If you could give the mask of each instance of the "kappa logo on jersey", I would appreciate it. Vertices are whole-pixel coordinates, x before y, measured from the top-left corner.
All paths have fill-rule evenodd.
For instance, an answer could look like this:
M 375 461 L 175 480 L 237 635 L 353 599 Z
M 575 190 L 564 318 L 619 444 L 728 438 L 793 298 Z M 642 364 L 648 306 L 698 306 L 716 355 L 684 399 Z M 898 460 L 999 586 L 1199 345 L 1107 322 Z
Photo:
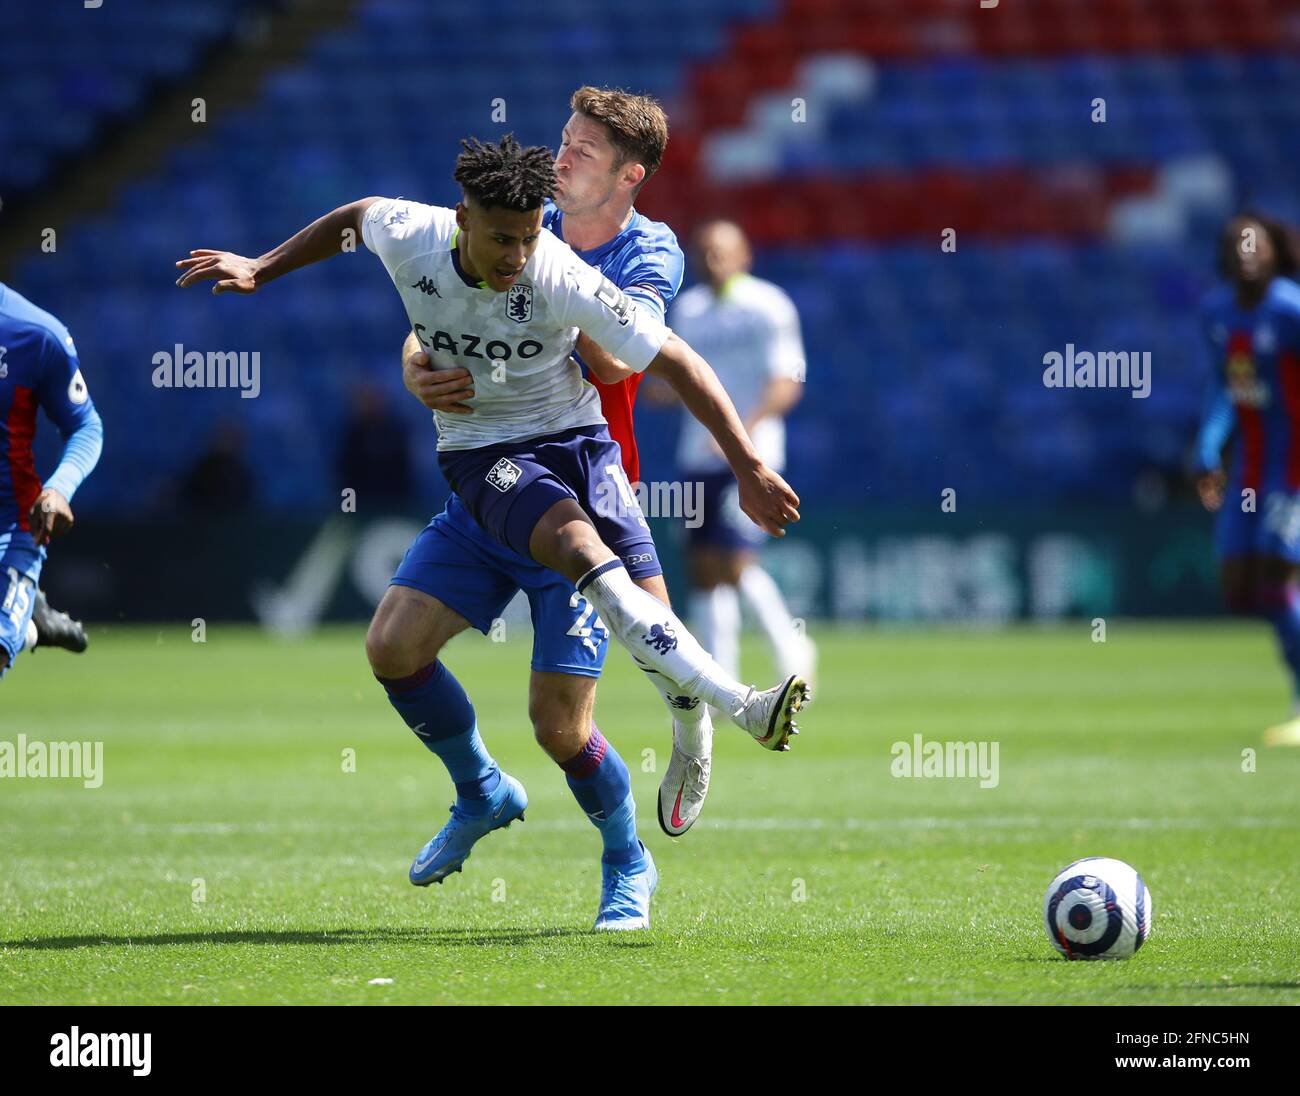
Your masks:
M 387 227 L 403 224 L 409 219 L 409 209 L 404 206 L 399 207 L 395 207 L 386 220 L 384 225 Z
M 621 290 L 607 278 L 602 277 L 601 284 L 596 295 L 598 300 L 616 314 L 619 319 L 620 326 L 626 326 L 631 318 L 632 303 Z
M 75 405 L 83 404 L 88 397 L 88 390 L 81 372 L 78 368 L 71 379 L 68 389 L 68 400 Z
M 427 276 L 421 276 L 418 282 L 412 284 L 410 288 L 418 289 L 427 295 L 434 295 L 442 299 L 441 295 L 434 282 L 430 280 Z
M 531 285 L 517 284 L 510 288 L 507 294 L 506 312 L 509 318 L 518 323 L 528 322 L 532 316 L 533 289 Z
M 490 470 L 485 478 L 487 482 L 501 492 L 506 492 L 516 485 L 521 475 L 521 469 L 507 458 L 501 458 Z

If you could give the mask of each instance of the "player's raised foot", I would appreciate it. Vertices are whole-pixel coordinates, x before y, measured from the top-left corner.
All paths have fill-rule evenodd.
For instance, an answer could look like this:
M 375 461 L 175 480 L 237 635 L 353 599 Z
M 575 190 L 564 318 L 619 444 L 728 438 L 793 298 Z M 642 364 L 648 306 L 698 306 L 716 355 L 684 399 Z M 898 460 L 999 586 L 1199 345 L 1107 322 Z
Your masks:
M 32 622 L 35 626 L 37 639 L 35 647 L 59 647 L 75 653 L 85 652 L 88 645 L 88 639 L 82 623 L 72 619 L 67 613 L 55 610 L 49 604 L 44 591 L 38 587 L 33 605 Z
M 754 690 L 742 711 L 733 717 L 734 722 L 747 731 L 764 748 L 774 751 L 785 751 L 789 749 L 789 737 L 799 734 L 795 715 L 810 701 L 811 693 L 805 680 L 798 674 L 792 674 L 783 683 L 764 691 Z
M 441 883 L 450 874 L 460 871 L 474 844 L 493 830 L 509 826 L 516 819 L 523 819 L 528 800 L 523 785 L 502 771 L 499 784 L 487 800 L 482 802 L 459 800 L 450 808 L 451 816 L 448 822 L 421 850 L 413 862 L 409 874 L 410 881 L 417 886 L 426 886 L 435 882 Z
M 1265 732 L 1264 739 L 1265 744 L 1269 746 L 1300 746 L 1300 714 L 1289 720 L 1270 728 Z
M 674 722 L 674 742 L 670 761 L 659 789 L 658 802 L 658 821 L 664 833 L 673 837 L 680 837 L 692 826 L 701 813 L 709 785 L 711 764 L 712 728 L 706 724 L 685 726 Z
M 594 927 L 595 932 L 629 931 L 649 928 L 650 919 L 650 902 L 658 881 L 657 869 L 650 851 L 641 843 L 641 858 L 626 865 L 611 865 L 602 863 L 602 886 L 599 911 Z

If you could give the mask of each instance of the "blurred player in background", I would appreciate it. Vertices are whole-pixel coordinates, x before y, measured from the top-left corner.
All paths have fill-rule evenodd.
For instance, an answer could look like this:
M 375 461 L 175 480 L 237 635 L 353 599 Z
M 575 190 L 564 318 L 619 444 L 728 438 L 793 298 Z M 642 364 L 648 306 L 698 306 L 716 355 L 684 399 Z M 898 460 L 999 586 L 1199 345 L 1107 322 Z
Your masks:
M 0 282 L 0 677 L 7 671 L 20 651 L 44 644 L 79 650 L 85 647 L 84 630 L 65 615 L 51 610 L 37 586 L 50 539 L 67 533 L 75 520 L 69 503 L 79 485 L 94 468 L 102 451 L 102 426 L 82 376 L 73 340 L 61 322 Z M 60 463 L 43 486 L 36 473 L 32 445 L 35 436 L 38 406 L 59 429 L 65 442 Z
M 557 183 L 554 199 L 545 204 L 543 224 L 624 293 L 661 319 L 680 289 L 685 259 L 672 229 L 635 211 L 634 201 L 662 159 L 668 138 L 668 123 L 661 106 L 651 98 L 622 91 L 583 86 L 570 99 L 572 114 L 563 128 L 555 167 Z M 663 832 L 681 837 L 698 819 L 707 794 L 711 770 L 712 726 L 708 707 L 659 687 L 658 678 L 649 678 L 666 702 L 672 719 L 673 749 L 659 789 L 657 816 Z M 642 374 L 626 368 L 584 334 L 579 337 L 575 356 L 596 388 L 611 437 L 619 446 L 628 483 L 641 482 L 633 409 Z M 404 346 L 404 379 L 409 390 L 431 410 L 472 413 L 463 399 L 473 394 L 468 370 L 435 370 L 413 333 Z M 567 603 L 573 589 L 562 577 L 548 573 L 545 588 L 524 587 L 534 613 L 543 609 L 547 599 Z M 636 575 L 635 582 L 666 605 L 671 605 L 662 573 Z M 585 666 L 582 658 L 568 658 L 568 672 L 600 673 L 604 647 L 600 659 Z M 534 687 L 541 692 L 551 688 L 544 668 L 534 666 Z M 604 375 L 621 378 L 605 384 L 587 366 L 593 363 Z M 572 643 L 580 644 L 589 637 L 575 636 Z
M 1199 495 L 1207 510 L 1218 513 L 1215 537 L 1224 599 L 1231 612 L 1262 615 L 1272 624 L 1292 680 L 1292 718 L 1265 733 L 1268 744 L 1300 745 L 1300 285 L 1291 279 L 1300 269 L 1300 249 L 1294 229 L 1266 217 L 1246 214 L 1227 223 L 1220 241 L 1220 268 L 1228 283 L 1208 294 L 1202 312 L 1214 359 L 1214 374 L 1194 457 Z M 1222 452 L 1229 441 L 1228 469 L 1223 469 Z
M 798 315 L 792 301 L 778 286 L 750 275 L 752 252 L 742 229 L 725 220 L 701 225 L 693 240 L 692 259 L 706 281 L 683 293 L 671 312 L 672 327 L 708 359 L 733 401 L 760 457 L 778 471 L 785 465 L 785 417 L 802 396 L 806 365 Z M 733 674 L 739 671 L 740 600 L 752 610 L 770 644 L 780 676 L 797 673 L 810 679 L 815 669 L 815 647 L 791 617 L 777 584 L 758 562 L 756 552 L 767 537 L 744 513 L 738 503 L 736 482 L 714 440 L 689 414 L 684 415 L 677 459 L 684 480 L 702 484 L 701 524 L 688 530 L 692 620 L 702 644 Z

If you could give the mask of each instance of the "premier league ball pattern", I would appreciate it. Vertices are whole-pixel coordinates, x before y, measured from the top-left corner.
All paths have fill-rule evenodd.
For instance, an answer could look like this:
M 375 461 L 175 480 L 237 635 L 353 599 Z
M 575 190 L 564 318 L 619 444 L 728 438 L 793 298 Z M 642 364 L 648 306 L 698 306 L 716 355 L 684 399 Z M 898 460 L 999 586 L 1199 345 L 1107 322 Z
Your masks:
M 1058 874 L 1047 890 L 1044 909 L 1046 930 L 1054 946 L 1068 959 L 1117 959 L 1133 957 L 1149 934 L 1152 917 L 1151 895 L 1141 876 L 1126 863 L 1111 858 L 1093 857 L 1073 862 Z

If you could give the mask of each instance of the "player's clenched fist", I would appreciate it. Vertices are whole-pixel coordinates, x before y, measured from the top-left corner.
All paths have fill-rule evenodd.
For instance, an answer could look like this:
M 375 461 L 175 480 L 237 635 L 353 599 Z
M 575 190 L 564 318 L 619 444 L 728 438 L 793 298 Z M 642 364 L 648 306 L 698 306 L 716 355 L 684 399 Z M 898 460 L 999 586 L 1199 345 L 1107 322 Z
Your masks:
M 177 261 L 175 265 L 184 271 L 175 284 L 183 288 L 201 281 L 215 281 L 212 291 L 216 295 L 227 291 L 250 295 L 257 289 L 258 260 L 222 251 L 202 249 L 191 251 L 189 258 Z
M 785 536 L 784 526 L 799 520 L 799 498 L 780 475 L 765 465 L 759 464 L 751 471 L 737 477 L 740 507 L 745 514 L 767 533 L 774 536 Z
M 29 514 L 29 528 L 32 537 L 37 546 L 47 543 L 52 537 L 65 535 L 72 527 L 75 520 L 68 501 L 60 492 L 46 487 L 38 496 L 33 505 Z

